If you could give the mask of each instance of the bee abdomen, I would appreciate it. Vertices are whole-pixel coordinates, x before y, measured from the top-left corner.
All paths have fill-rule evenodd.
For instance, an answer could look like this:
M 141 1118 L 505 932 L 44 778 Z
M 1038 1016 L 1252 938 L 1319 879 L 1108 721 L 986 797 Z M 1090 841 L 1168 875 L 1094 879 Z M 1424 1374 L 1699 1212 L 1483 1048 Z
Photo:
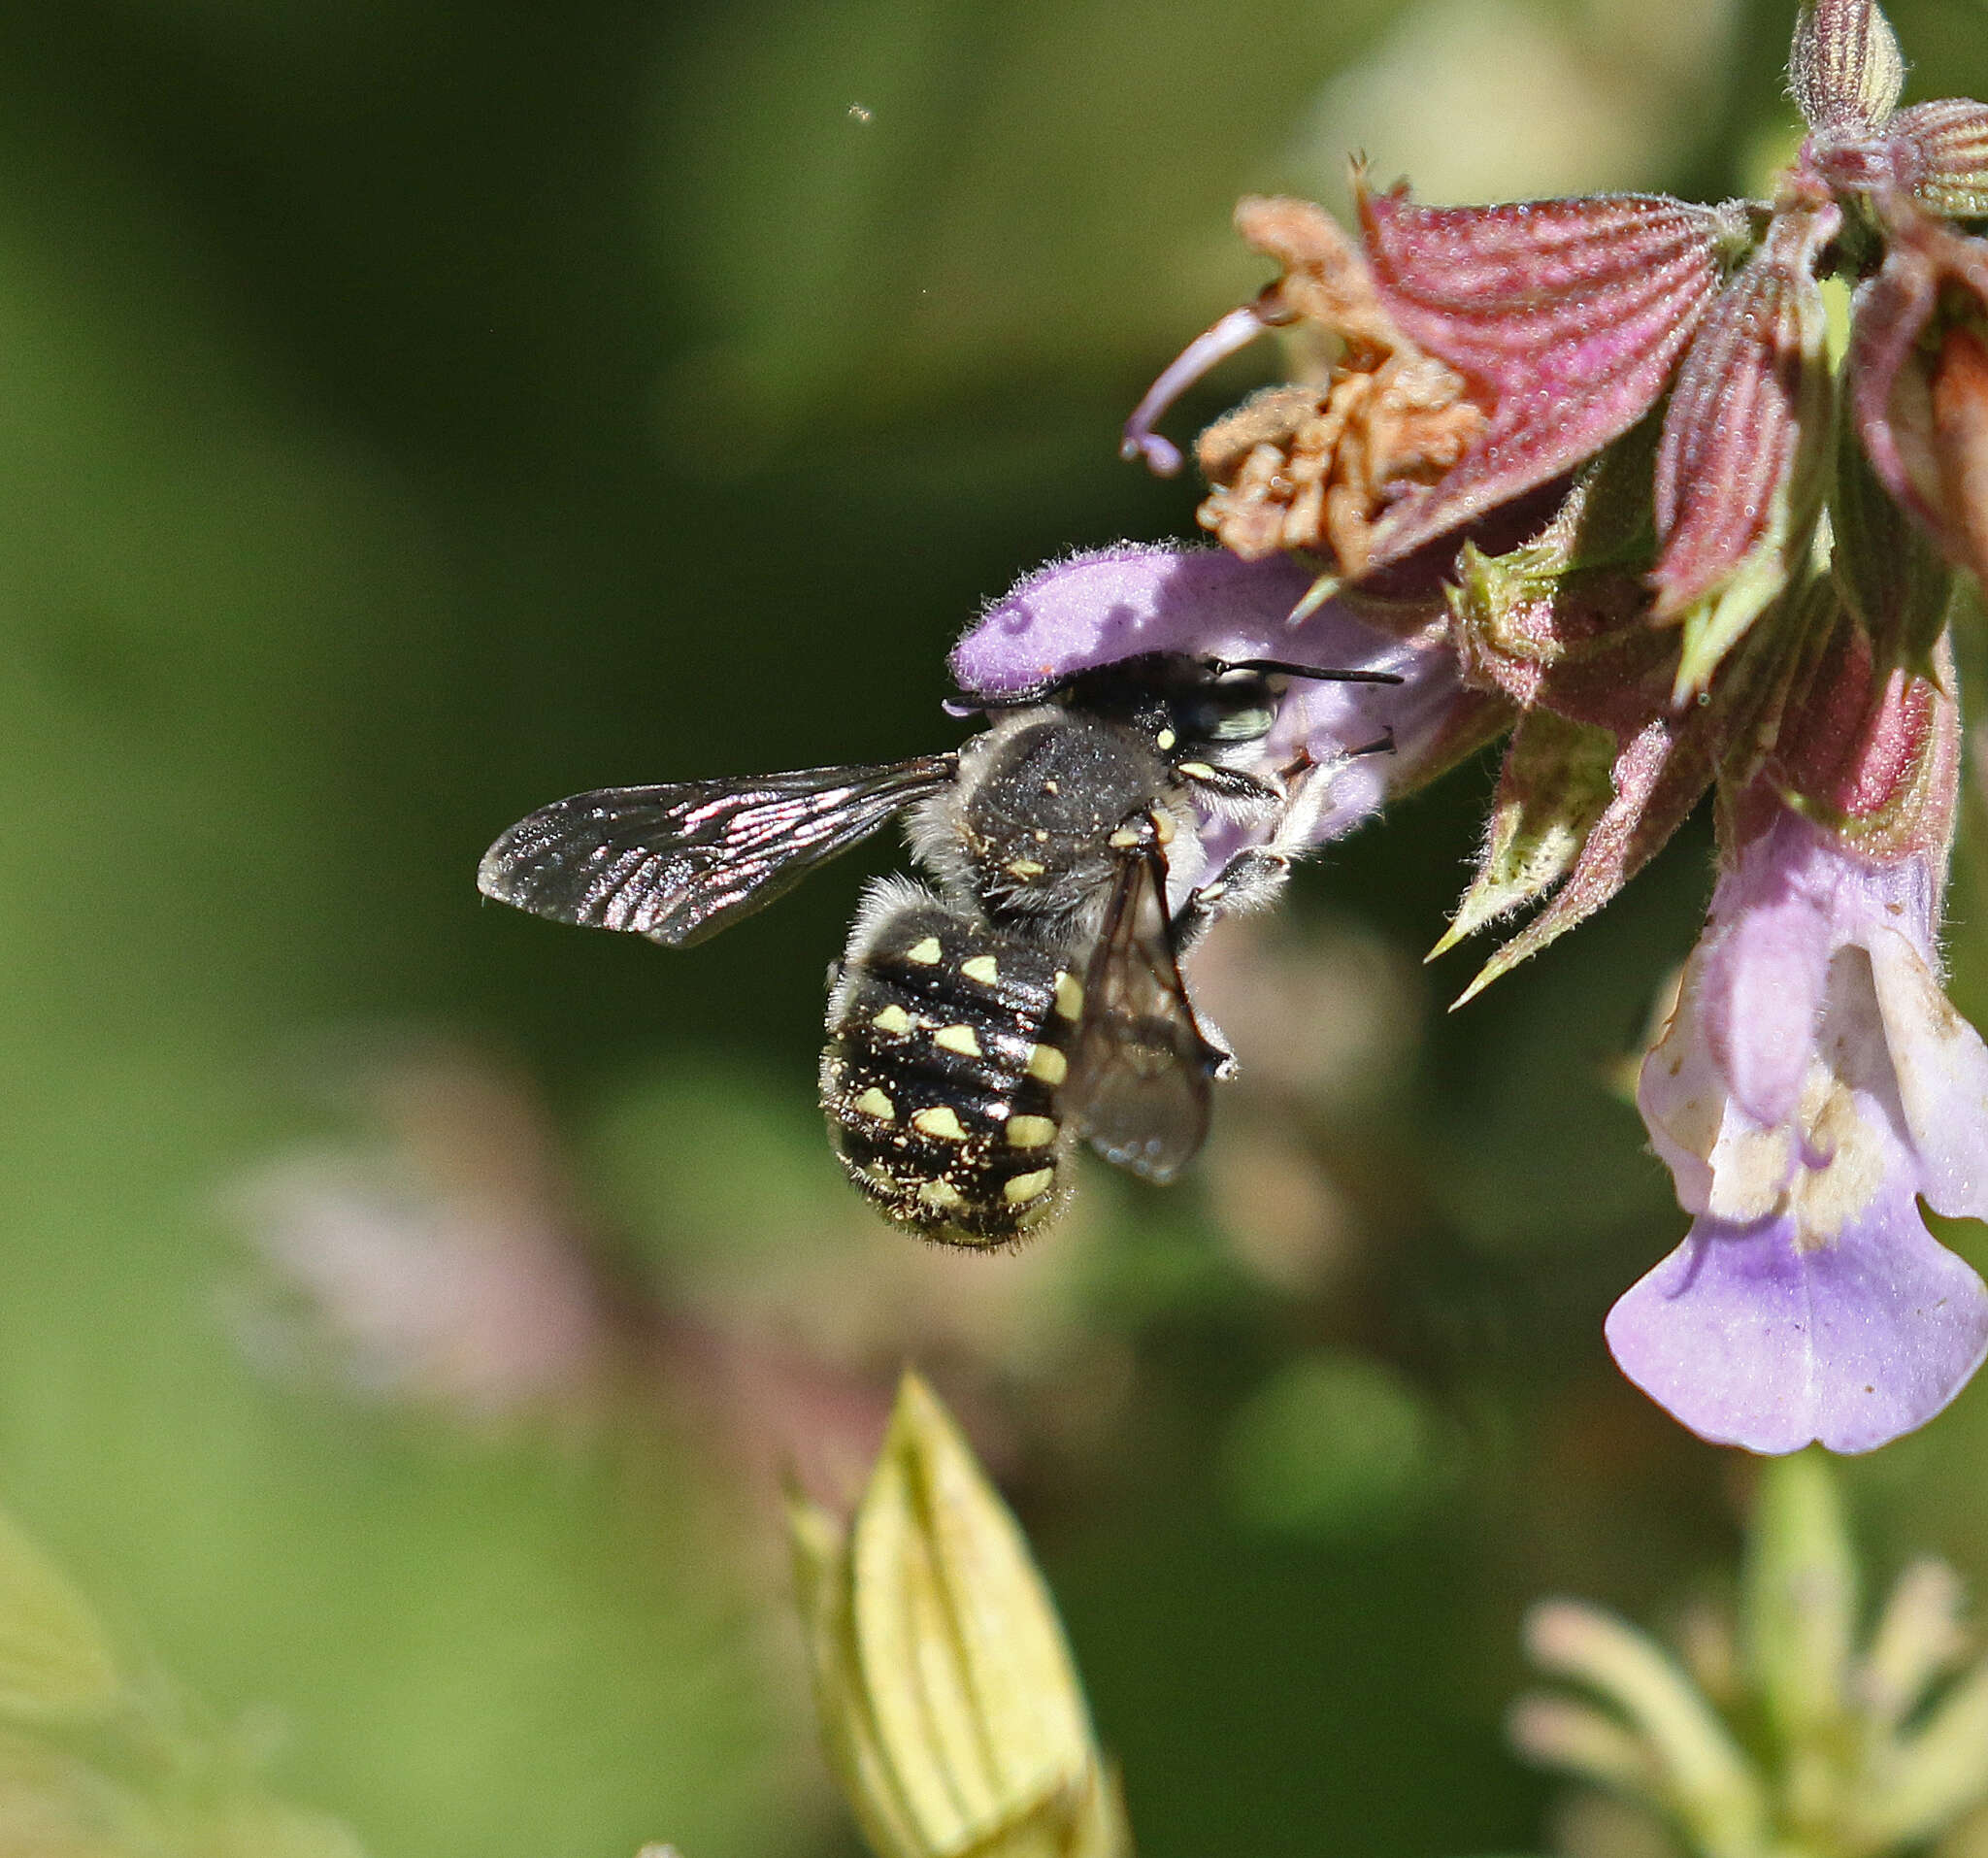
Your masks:
M 1076 1031 L 1071 974 L 1052 954 L 931 902 L 900 904 L 858 925 L 833 1005 L 820 1080 L 834 1145 L 851 1178 L 888 1217 L 944 1242 L 986 1247 L 1014 1240 L 1057 1209 L 1063 1199 L 1068 1151 L 1057 1099 Z

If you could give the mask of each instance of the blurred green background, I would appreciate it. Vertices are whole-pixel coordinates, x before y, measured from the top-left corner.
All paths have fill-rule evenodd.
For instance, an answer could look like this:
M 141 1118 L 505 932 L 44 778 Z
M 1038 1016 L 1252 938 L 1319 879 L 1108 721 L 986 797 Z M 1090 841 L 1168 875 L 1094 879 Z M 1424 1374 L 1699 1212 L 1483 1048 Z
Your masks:
M 1069 547 L 1191 532 L 1192 494 L 1114 461 L 1117 421 L 1174 348 L 1262 280 L 1226 219 L 1248 187 L 1342 199 L 1347 149 L 1441 200 L 1637 184 L 1716 197 L 1754 183 L 1786 139 L 1787 0 L 1021 0 L 441 6 L 436 0 L 71 0 L 0 17 L 0 732 L 11 798 L 1 812 L 0 1494 L 140 1647 L 228 1719 L 252 1711 L 280 1787 L 346 1818 L 374 1852 L 609 1857 L 668 1837 L 690 1858 L 852 1850 L 812 1746 L 776 1522 L 779 1465 L 852 1489 L 903 1360 L 928 1367 L 1011 1491 L 1056 1586 L 1147 1855 L 1517 1850 L 1550 1836 L 1551 1793 L 1502 1751 L 1524 1603 L 1557 1588 L 1661 1614 L 1729 1561 L 1745 1463 L 1687 1439 L 1613 1376 L 1600 1317 L 1682 1229 L 1614 1075 L 1704 907 L 1707 838 L 1690 832 L 1599 921 L 1450 1019 L 1471 957 L 1419 967 L 1463 881 L 1491 771 L 1469 768 L 1309 873 L 1286 912 L 1210 947 L 1199 984 L 1246 1066 L 1196 1177 L 1163 1196 L 1092 1169 L 1071 1221 L 1018 1258 L 944 1257 L 874 1225 L 842 1186 L 812 1105 L 823 975 L 876 846 L 712 946 L 680 956 L 481 907 L 472 878 L 482 846 L 531 806 L 589 785 L 917 753 L 944 742 L 943 653 L 981 600 Z M 1937 1548 L 1988 1583 L 1988 1385 L 1924 1434 L 1855 1468 L 1851 1491 L 1881 1556 Z M 1916 97 L 1988 91 L 1988 16 L 1975 0 L 1894 0 Z M 1951 946 L 1964 1005 L 1988 1007 L 1988 912 L 1963 887 Z M 1241 363 L 1177 419 L 1184 432 L 1250 377 Z

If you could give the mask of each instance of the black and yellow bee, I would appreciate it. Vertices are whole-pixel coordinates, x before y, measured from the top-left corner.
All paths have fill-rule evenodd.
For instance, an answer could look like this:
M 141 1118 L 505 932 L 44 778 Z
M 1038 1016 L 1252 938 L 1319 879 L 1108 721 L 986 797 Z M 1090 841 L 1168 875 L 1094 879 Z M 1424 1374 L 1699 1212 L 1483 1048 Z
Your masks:
M 638 933 L 674 947 L 701 941 L 783 893 L 816 866 L 904 814 L 913 858 L 932 882 L 884 879 L 867 893 L 832 984 L 819 1085 L 833 1144 L 849 1177 L 885 1216 L 941 1242 L 983 1248 L 1015 1241 L 1061 1207 L 1077 1140 L 1149 1179 L 1167 1180 L 1199 1149 L 1209 1124 L 1210 1081 L 1230 1069 L 1230 1056 L 1198 1020 L 1179 971 L 1179 953 L 1219 913 L 1260 903 L 1281 883 L 1312 810 L 1304 799 L 1332 770 L 1307 758 L 1280 770 L 1238 766 L 1269 735 L 1291 679 L 1399 682 L 1392 675 L 1151 652 L 1012 694 L 966 696 L 957 707 L 991 718 L 959 751 L 878 766 L 836 767 L 583 793 L 538 811 L 507 831 L 483 857 L 478 882 L 485 895 L 555 920 Z M 1169 906 L 1169 848 L 1207 813 L 1248 825 L 1247 846 L 1176 905 Z

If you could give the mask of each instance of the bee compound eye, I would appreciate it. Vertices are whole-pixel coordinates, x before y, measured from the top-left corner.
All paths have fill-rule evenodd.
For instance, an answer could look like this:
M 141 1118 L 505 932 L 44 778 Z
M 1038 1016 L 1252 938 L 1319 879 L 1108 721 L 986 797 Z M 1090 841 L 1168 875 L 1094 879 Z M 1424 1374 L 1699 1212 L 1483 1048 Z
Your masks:
M 1183 740 L 1217 743 L 1256 741 L 1269 733 L 1276 719 L 1281 692 L 1262 673 L 1232 671 L 1174 700 L 1175 726 Z

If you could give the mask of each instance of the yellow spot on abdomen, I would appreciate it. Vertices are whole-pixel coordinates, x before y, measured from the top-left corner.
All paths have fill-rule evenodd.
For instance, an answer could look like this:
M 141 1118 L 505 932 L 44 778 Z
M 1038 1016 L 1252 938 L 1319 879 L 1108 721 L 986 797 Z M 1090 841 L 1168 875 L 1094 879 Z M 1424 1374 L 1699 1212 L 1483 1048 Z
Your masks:
M 884 1122 L 895 1120 L 896 1111 L 892 1100 L 879 1088 L 873 1086 L 864 1091 L 856 1100 L 853 1107 L 858 1111 Z
M 936 1211 L 951 1211 L 964 1204 L 961 1194 L 948 1182 L 942 1179 L 923 1182 L 917 1191 L 917 1199 L 921 1206 Z
M 1192 780 L 1209 780 L 1215 779 L 1216 771 L 1211 764 L 1198 761 L 1189 761 L 1177 764 L 1177 771 L 1182 775 Z
M 1007 872 L 1018 880 L 1027 881 L 1044 875 L 1045 867 L 1038 861 L 1027 859 L 1011 860 L 1006 867 Z
M 1039 1197 L 1052 1185 L 1055 1178 L 1055 1169 L 1047 1169 L 1012 1178 L 1003 1186 L 1004 1199 L 1011 1205 L 1017 1205 Z
M 914 1023 L 908 1012 L 900 1005 L 892 1004 L 876 1013 L 871 1024 L 877 1029 L 889 1034 L 901 1035 L 913 1031 Z
M 1055 979 L 1055 1010 L 1060 1016 L 1075 1022 L 1081 1017 L 1084 1002 L 1084 990 L 1080 981 L 1066 972 L 1058 971 Z
M 992 955 L 983 955 L 971 958 L 962 964 L 961 973 L 968 979 L 981 984 L 990 986 L 999 983 L 999 970 L 997 958 Z
M 980 1057 L 981 1047 L 973 1027 L 963 1024 L 955 1024 L 944 1027 L 933 1035 L 933 1043 L 940 1047 L 969 1057 Z
M 1055 1141 L 1058 1131 L 1057 1125 L 1051 1118 L 1041 1116 L 1022 1115 L 1010 1117 L 1007 1126 L 1007 1139 L 1010 1145 L 1021 1148 L 1035 1148 L 1048 1146 Z
M 937 965 L 944 955 L 941 944 L 937 936 L 929 936 L 905 951 L 904 959 L 909 962 L 924 965 Z
M 912 1126 L 925 1135 L 947 1141 L 965 1141 L 966 1132 L 955 1111 L 950 1107 L 939 1106 L 918 1111 L 911 1117 Z
M 1038 1045 L 1031 1049 L 1026 1066 L 1027 1074 L 1051 1087 L 1059 1086 L 1067 1078 L 1069 1066 L 1067 1056 L 1053 1045 Z

